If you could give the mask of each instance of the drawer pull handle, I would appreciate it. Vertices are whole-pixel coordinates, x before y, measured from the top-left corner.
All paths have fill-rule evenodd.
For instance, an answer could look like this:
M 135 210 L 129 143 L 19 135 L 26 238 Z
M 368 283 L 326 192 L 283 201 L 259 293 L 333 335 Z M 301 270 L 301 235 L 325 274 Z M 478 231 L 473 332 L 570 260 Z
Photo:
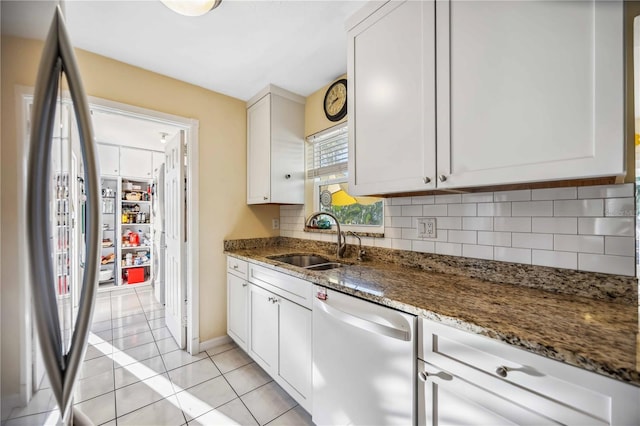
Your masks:
M 496 369 L 495 373 L 499 376 L 504 378 L 505 376 L 506 378 L 509 370 L 508 367 L 504 366 L 501 366 Z
M 419 372 L 418 374 L 419 378 L 422 382 L 426 382 L 428 378 L 429 374 L 430 373 L 424 372 Z

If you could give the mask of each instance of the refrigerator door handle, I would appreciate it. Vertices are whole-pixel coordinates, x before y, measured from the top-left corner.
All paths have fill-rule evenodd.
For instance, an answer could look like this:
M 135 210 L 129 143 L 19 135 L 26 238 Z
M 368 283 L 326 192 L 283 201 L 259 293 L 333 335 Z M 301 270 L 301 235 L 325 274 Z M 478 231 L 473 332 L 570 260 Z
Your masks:
M 35 321 L 45 365 L 51 384 L 51 388 L 59 407 L 63 422 L 70 423 L 72 417 L 70 408 L 74 383 L 85 353 L 96 293 L 100 252 L 100 213 L 101 197 L 96 148 L 87 98 L 83 88 L 71 43 L 67 33 L 61 9 L 57 6 L 44 47 L 35 86 L 32 128 L 28 166 L 28 189 L 27 204 L 28 246 Z M 61 72 L 65 72 L 78 125 L 82 156 L 85 166 L 85 180 L 87 221 L 85 257 L 86 261 L 77 317 L 68 354 L 64 353 L 54 283 L 53 263 L 48 236 L 50 232 L 50 209 L 48 197 L 48 188 L 51 169 L 50 162 L 58 87 L 58 79 Z
M 318 299 L 315 306 L 319 307 L 322 311 L 338 320 L 355 327 L 377 334 L 404 341 L 411 341 L 411 334 L 409 331 L 366 320 L 362 318 L 352 315 L 337 308 L 331 306 L 326 302 Z

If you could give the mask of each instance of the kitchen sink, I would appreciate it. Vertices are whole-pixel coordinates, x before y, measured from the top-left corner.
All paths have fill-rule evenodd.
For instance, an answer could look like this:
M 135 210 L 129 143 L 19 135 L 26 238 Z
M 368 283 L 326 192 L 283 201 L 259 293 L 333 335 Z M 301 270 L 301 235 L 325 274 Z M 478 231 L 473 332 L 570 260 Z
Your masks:
M 341 263 L 333 262 L 326 258 L 321 256 L 309 254 L 289 254 L 287 255 L 270 256 L 269 259 L 274 260 L 296 266 L 312 270 L 324 270 L 333 269 L 341 266 Z

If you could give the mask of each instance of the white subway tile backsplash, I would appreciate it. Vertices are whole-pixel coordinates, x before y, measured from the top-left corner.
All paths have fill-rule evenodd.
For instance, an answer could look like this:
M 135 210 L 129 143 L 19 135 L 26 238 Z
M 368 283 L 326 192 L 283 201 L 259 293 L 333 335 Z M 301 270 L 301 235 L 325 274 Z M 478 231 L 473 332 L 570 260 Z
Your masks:
M 461 217 L 437 217 L 436 220 L 437 221 L 436 225 L 436 229 L 462 229 L 462 224 Z
M 578 254 L 576 253 L 558 251 L 536 250 L 532 250 L 532 264 L 536 265 L 559 268 L 572 269 L 578 269 L 578 264 L 577 260 Z
M 510 202 L 503 202 L 501 203 L 481 203 L 477 205 L 477 216 L 511 216 L 512 207 Z
M 455 243 L 435 242 L 435 252 L 438 254 L 448 255 L 455 256 L 462 256 L 462 245 Z
M 578 187 L 578 198 L 584 199 L 589 198 L 609 198 L 630 197 L 634 197 L 634 184 L 630 183 L 628 184 L 612 185 L 592 186 Z
M 391 226 L 400 228 L 405 227 L 412 227 L 413 225 L 413 220 L 411 217 L 395 216 L 393 216 L 391 222 Z
M 628 256 L 635 257 L 635 238 L 631 237 L 625 237 L 605 236 L 604 249 L 605 247 L 604 254 L 615 255 Z
M 400 206 L 386 205 L 384 210 L 386 211 L 384 212 L 386 216 L 401 216 L 402 214 L 402 206 Z
M 635 275 L 635 257 L 630 257 L 594 254 L 578 253 L 578 269 L 585 271 L 598 272 L 611 274 L 626 275 L 632 276 Z
M 605 206 L 604 216 L 623 217 L 634 217 L 636 208 L 634 198 L 628 197 L 630 198 L 610 198 L 604 200 Z
M 463 244 L 462 251 L 462 256 L 466 257 L 493 260 L 493 246 L 475 245 Z
M 553 216 L 553 201 L 525 201 L 521 202 L 512 202 L 512 216 Z
M 391 248 L 399 250 L 411 250 L 412 243 L 411 240 L 397 239 L 391 239 L 392 243 Z
M 587 200 L 562 200 L 554 201 L 554 207 L 553 216 L 563 216 L 594 217 L 603 216 L 604 209 L 603 200 L 599 199 L 591 199 Z
M 461 198 L 462 200 L 461 194 L 448 194 L 444 195 L 439 195 L 435 196 L 435 203 L 438 204 L 448 204 L 461 203 Z
M 553 250 L 553 235 L 549 234 L 525 233 L 512 233 L 512 247 L 524 248 L 528 248 L 548 250 Z
M 532 220 L 532 232 L 542 233 L 577 234 L 577 218 L 540 218 L 534 217 Z
M 519 232 L 531 232 L 531 228 L 532 220 L 530 217 L 519 217 L 515 218 L 511 217 L 494 217 L 494 231 Z
M 531 249 L 518 248 L 498 247 L 494 247 L 494 260 L 517 263 L 531 264 Z
M 422 214 L 423 206 L 419 205 L 404 205 L 401 207 L 402 211 L 402 216 L 417 217 L 422 216 Z
M 434 204 L 434 202 L 435 196 L 431 195 L 427 196 L 416 196 L 412 197 L 412 204 L 418 204 L 422 205 L 429 204 Z
M 592 235 L 554 235 L 554 242 L 553 249 L 560 251 L 574 252 L 593 253 L 600 254 L 604 253 L 604 237 Z
M 504 246 L 508 247 L 511 246 L 511 232 L 490 232 L 478 231 L 477 240 L 478 238 L 478 244 L 484 245 L 499 246 Z
M 502 191 L 494 193 L 494 202 L 513 201 L 527 201 L 531 200 L 531 190 L 515 190 L 513 191 Z
M 404 228 L 400 228 L 386 227 L 385 230 L 384 234 L 385 238 L 402 238 L 402 229 Z
M 418 239 L 417 230 L 416 228 L 402 228 L 401 237 L 402 239 L 406 239 L 410 240 L 413 239 Z
M 482 193 L 474 193 L 462 194 L 462 203 L 476 203 L 493 202 L 493 198 L 494 194 L 493 192 L 484 192 Z
M 435 253 L 435 242 L 433 241 L 415 240 L 416 241 L 412 241 L 412 250 L 417 252 L 430 253 Z
M 444 204 L 439 205 L 425 205 L 421 208 L 423 209 L 422 215 L 426 217 L 447 216 L 448 214 L 448 205 Z
M 578 223 L 578 233 L 586 235 L 600 235 L 623 236 L 634 236 L 635 222 L 635 218 L 604 218 L 579 218 Z
M 452 204 L 448 206 L 448 216 L 476 216 L 477 206 L 475 203 L 469 203 L 465 204 Z
M 625 275 L 633 275 L 635 270 L 635 186 L 631 184 L 591 187 L 575 187 L 460 194 L 448 194 L 390 198 L 385 200 L 385 238 L 362 237 L 363 245 L 502 261 Z M 303 232 L 306 207 L 298 205 L 280 206 L 280 236 L 334 242 L 335 235 Z M 433 217 L 437 219 L 436 238 L 417 238 L 416 217 Z
M 457 243 L 472 244 L 476 244 L 477 240 L 477 232 L 473 231 L 448 230 L 448 242 Z
M 395 205 L 411 205 L 412 203 L 412 197 L 395 197 L 393 198 L 389 198 L 386 200 L 390 201 L 390 204 Z
M 472 230 L 493 231 L 493 217 L 462 217 L 462 228 L 465 230 Z
M 554 200 L 573 199 L 577 198 L 577 187 L 568 187 L 566 188 L 554 188 L 536 189 L 532 190 L 531 199 L 534 200 Z

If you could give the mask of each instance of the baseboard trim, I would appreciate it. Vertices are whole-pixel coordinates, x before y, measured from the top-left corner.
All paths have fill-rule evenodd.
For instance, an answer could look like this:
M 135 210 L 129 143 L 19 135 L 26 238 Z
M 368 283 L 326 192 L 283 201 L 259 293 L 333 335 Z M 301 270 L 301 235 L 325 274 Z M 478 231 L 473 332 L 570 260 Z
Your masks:
M 215 338 L 200 342 L 199 346 L 200 352 L 204 351 L 209 350 L 214 348 L 232 342 L 231 338 L 227 335 L 223 335 Z

